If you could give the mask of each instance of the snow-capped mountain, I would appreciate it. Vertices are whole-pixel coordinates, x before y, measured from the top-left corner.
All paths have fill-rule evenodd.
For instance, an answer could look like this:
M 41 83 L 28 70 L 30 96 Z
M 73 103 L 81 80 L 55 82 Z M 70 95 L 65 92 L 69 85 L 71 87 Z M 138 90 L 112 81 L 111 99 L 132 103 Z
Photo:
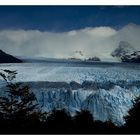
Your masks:
M 119 46 L 110 54 L 114 57 L 115 57 L 119 58 L 122 62 L 129 62 L 140 63 L 140 51 L 136 51 L 136 49 L 134 49 L 134 47 L 129 43 L 125 41 L 121 41 L 119 44 Z
M 131 54 L 128 54 L 121 57 L 121 60 L 124 62 L 129 62 L 136 63 L 140 63 L 140 51 L 138 51 Z
M 119 58 L 125 55 L 130 54 L 136 51 L 132 45 L 126 41 L 120 41 L 119 45 L 118 46 L 111 54 L 113 57 L 119 57 Z

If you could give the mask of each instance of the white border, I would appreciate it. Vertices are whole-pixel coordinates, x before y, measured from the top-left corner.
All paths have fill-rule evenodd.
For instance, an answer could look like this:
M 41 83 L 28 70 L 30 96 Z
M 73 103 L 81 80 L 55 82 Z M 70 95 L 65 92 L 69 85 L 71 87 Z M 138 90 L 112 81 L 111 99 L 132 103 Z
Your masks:
M 140 5 L 140 0 L 0 0 L 0 5 Z

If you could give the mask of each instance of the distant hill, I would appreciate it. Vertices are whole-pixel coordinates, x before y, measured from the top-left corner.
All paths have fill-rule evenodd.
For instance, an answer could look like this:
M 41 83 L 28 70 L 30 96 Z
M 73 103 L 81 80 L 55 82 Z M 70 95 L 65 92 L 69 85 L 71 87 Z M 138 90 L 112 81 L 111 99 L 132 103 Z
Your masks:
M 5 51 L 0 50 L 0 63 L 20 63 L 23 61 L 11 55 L 4 52 Z
M 88 61 L 101 61 L 100 58 L 99 58 L 95 56 L 96 57 L 92 57 L 88 59 L 86 60 Z

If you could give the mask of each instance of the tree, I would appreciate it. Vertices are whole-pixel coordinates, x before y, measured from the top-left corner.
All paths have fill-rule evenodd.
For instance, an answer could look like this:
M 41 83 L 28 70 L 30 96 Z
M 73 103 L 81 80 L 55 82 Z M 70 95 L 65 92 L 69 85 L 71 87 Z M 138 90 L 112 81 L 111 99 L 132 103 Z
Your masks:
M 61 109 L 63 110 L 53 110 L 47 118 L 46 122 L 44 124 L 44 133 L 60 134 L 66 134 L 70 133 L 69 134 L 71 133 L 73 129 L 72 130 L 73 123 L 72 118 L 68 112 L 67 113 L 65 109 Z
M 97 134 L 118 134 L 122 131 L 120 131 L 120 127 L 116 126 L 110 121 L 103 122 L 101 121 L 96 121 L 98 120 L 94 121 L 93 125 L 94 129 L 94 133 Z
M 115 126 L 111 121 L 104 122 L 95 120 L 94 119 L 92 115 L 89 111 L 85 110 L 80 111 L 82 112 L 77 112 L 76 116 L 74 118 L 75 133 L 84 134 L 114 134 L 120 132 L 118 131 L 119 127 Z
M 85 133 L 93 133 L 94 132 L 93 123 L 94 120 L 92 115 L 89 111 L 83 110 L 79 112 L 77 112 L 77 113 L 74 117 L 73 119 L 74 123 L 74 128 L 76 133 L 82 133 L 80 134 Z
M 133 102 L 133 107 L 128 111 L 128 115 L 124 117 L 124 118 L 126 122 L 123 128 L 123 129 L 125 133 L 134 134 L 140 134 L 140 96 L 136 98 Z
M 17 133 L 22 131 L 29 130 L 29 129 L 33 131 L 34 129 L 33 125 L 41 123 L 40 122 L 40 120 L 42 116 L 42 114 L 39 110 L 37 106 L 38 105 L 36 102 L 36 98 L 33 92 L 30 91 L 29 87 L 20 83 L 18 83 L 12 82 L 15 77 L 16 79 L 16 76 L 17 72 L 4 69 L 5 70 L 1 70 L 0 75 L 3 78 L 7 85 L 6 84 L 6 89 L 7 89 L 3 96 L 1 94 L 0 99 L 0 113 L 5 123 L 3 127 L 1 128 L 5 127 L 5 129 L 11 133 L 13 131 Z M 21 132 L 23 133 L 25 132 Z

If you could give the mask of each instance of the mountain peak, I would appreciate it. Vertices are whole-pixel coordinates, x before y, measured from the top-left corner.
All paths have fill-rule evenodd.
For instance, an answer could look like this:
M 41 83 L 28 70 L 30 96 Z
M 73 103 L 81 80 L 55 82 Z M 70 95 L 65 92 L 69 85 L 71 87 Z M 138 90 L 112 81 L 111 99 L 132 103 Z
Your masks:
M 127 54 L 134 53 L 136 50 L 134 48 L 129 42 L 125 41 L 120 41 L 118 47 L 110 54 L 114 57 L 121 57 Z

